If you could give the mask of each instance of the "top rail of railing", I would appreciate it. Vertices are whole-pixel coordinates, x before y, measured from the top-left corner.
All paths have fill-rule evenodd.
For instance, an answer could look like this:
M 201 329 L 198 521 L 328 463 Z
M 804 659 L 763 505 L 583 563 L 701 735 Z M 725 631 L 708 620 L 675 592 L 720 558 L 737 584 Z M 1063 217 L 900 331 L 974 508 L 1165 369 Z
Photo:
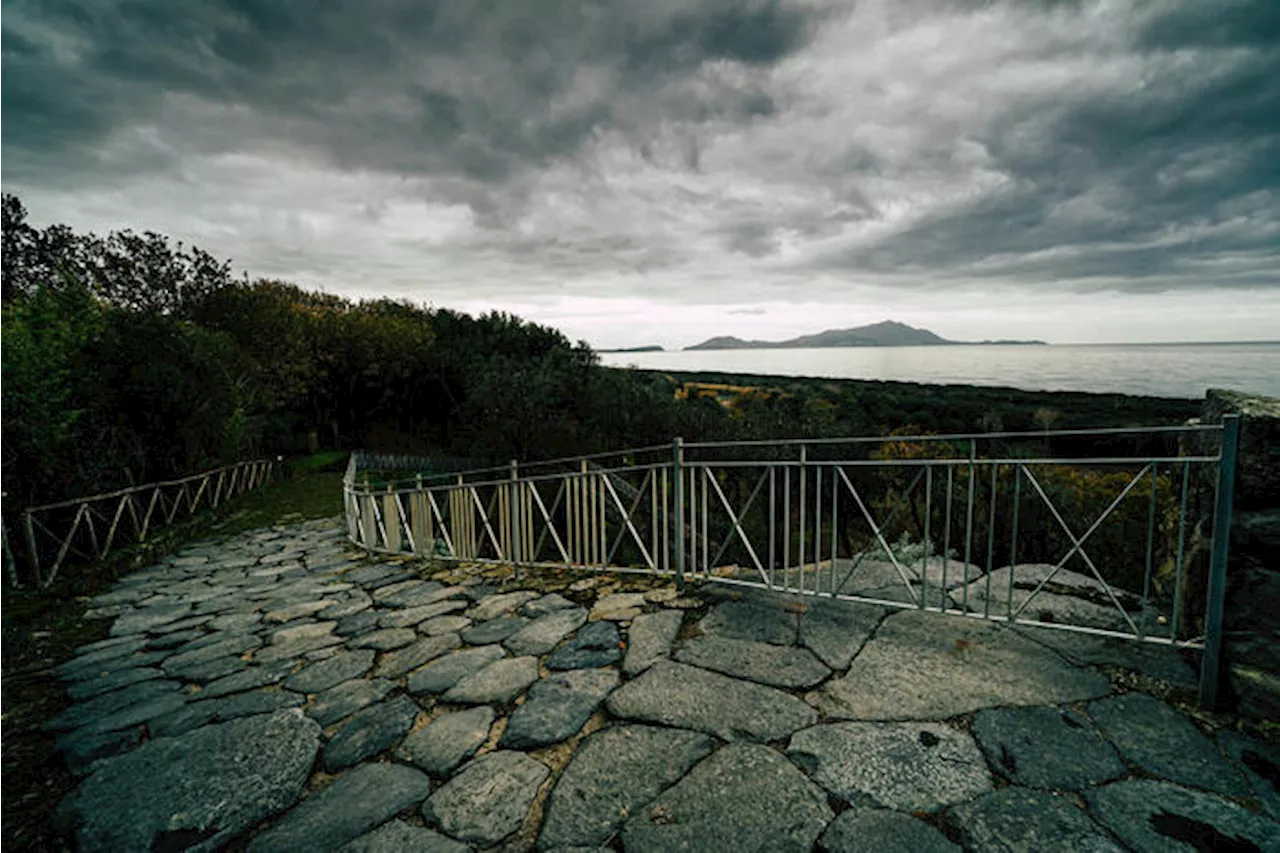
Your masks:
M 1181 436 L 1221 436 L 1221 424 L 1189 424 L 1175 426 L 1132 427 L 964 433 L 861 436 L 690 442 L 680 442 L 683 464 L 755 464 L 761 462 L 804 464 L 796 455 L 801 448 L 809 452 L 808 462 L 857 461 L 829 456 L 841 447 L 858 448 L 896 443 L 950 446 L 954 454 L 927 457 L 932 464 L 969 463 L 985 444 L 997 441 L 1007 444 L 1034 443 L 1041 450 L 1046 443 L 1093 438 L 1119 442 L 1127 438 L 1167 438 Z M 432 487 L 461 483 L 479 485 L 509 480 L 514 469 L 522 479 L 564 475 L 588 466 L 593 469 L 639 469 L 671 462 L 673 443 L 538 460 L 517 460 L 501 465 L 440 470 L 440 460 L 430 457 L 396 457 L 358 452 L 353 455 L 347 474 L 348 485 L 403 486 L 412 483 Z M 1184 461 L 1215 462 L 1220 459 L 1220 441 L 1191 452 L 1179 450 L 1176 455 L 1152 453 L 1150 449 L 1092 455 L 1061 456 L 1044 454 L 1005 458 L 982 457 L 979 461 L 1093 464 L 1111 464 Z M 375 479 L 368 476 L 369 471 L 384 473 L 398 469 L 406 475 Z M 878 464 L 919 464 L 922 459 L 879 460 Z M 729 455 L 740 450 L 747 459 L 734 459 Z

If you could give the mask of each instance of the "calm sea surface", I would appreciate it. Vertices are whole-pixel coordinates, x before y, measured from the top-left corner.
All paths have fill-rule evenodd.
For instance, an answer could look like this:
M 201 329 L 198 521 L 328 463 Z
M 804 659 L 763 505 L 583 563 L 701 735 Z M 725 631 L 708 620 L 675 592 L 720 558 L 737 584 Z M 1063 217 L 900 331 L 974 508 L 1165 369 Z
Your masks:
M 1280 342 L 1243 344 L 1129 345 L 964 346 L 695 351 L 601 354 L 604 365 L 676 371 L 704 371 L 902 381 L 936 384 L 966 384 L 1011 387 L 1029 390 L 1060 390 L 1192 398 L 1202 398 L 1208 387 L 1226 387 L 1257 394 L 1280 396 Z

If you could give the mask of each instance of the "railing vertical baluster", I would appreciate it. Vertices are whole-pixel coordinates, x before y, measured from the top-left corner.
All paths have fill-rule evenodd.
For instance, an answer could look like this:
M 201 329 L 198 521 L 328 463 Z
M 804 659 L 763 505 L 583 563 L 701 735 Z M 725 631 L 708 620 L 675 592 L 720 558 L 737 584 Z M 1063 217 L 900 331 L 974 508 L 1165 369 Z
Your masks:
M 799 485 L 799 508 L 797 554 L 798 582 L 798 590 L 803 594 L 805 585 L 804 573 L 806 521 L 806 486 L 807 474 L 806 470 L 807 446 L 801 443 L 799 458 Z
M 1158 465 L 1153 463 L 1150 470 L 1151 480 L 1147 533 L 1146 560 L 1142 598 L 1142 607 L 1144 614 L 1148 604 L 1154 565 L 1154 540 L 1158 476 Z
M 790 591 L 790 531 L 791 527 L 790 474 L 791 467 L 786 465 L 783 469 L 784 474 L 783 491 L 783 525 L 782 558 L 782 587 L 784 591 Z
M 673 440 L 671 471 L 675 490 L 673 498 L 676 522 L 674 549 L 676 579 L 677 589 L 683 591 L 684 587 L 685 554 L 684 541 L 684 504 L 682 467 L 684 459 L 683 441 L 679 436 Z
M 1013 594 L 1017 561 L 1017 544 L 1020 508 L 1020 493 L 1022 477 L 1022 465 L 1014 465 L 1014 484 L 1013 507 L 1009 567 L 1010 574 L 1007 595 L 1007 608 L 1006 617 L 1011 617 L 1013 613 Z
M 925 490 L 926 494 L 924 528 L 924 537 L 921 576 L 920 610 L 927 608 L 928 573 L 932 556 L 931 521 L 933 481 L 932 470 L 933 466 L 926 463 L 925 470 Z
M 774 585 L 774 578 L 777 569 L 776 540 L 776 467 L 770 463 L 768 467 L 769 483 L 768 534 L 769 561 L 766 575 L 768 582 L 768 588 L 772 589 Z
M 991 467 L 990 489 L 988 505 L 988 534 L 986 570 L 986 581 L 984 597 L 984 618 L 989 618 L 990 614 L 992 574 L 994 566 L 995 526 L 996 521 L 998 465 L 992 462 Z
M 33 521 L 33 513 L 28 509 L 24 514 L 24 530 L 27 542 L 29 562 L 31 563 L 35 585 L 40 588 L 43 584 Z
M 838 538 L 837 534 L 838 520 L 838 478 L 833 464 L 831 475 L 831 518 L 830 551 L 831 556 L 830 565 L 830 593 L 834 597 L 836 593 L 835 579 L 838 554 Z
M 1171 628 L 1169 637 L 1172 641 L 1177 639 L 1181 616 L 1183 589 L 1184 549 L 1186 534 L 1187 509 L 1190 475 L 1190 462 L 1184 462 L 1181 490 L 1178 530 L 1178 537 L 1175 561 L 1175 581 L 1173 611 L 1170 618 Z
M 1222 418 L 1222 431 L 1206 604 L 1205 635 L 1199 690 L 1199 702 L 1202 708 L 1211 709 L 1217 706 L 1219 688 L 1223 614 L 1230 533 L 1232 518 L 1239 429 L 1239 415 L 1227 414 Z
M 943 591 L 941 612 L 946 612 L 950 601 L 947 583 L 947 578 L 949 565 L 954 483 L 954 466 L 947 464 L 946 493 L 944 519 L 944 527 L 941 582 L 941 587 Z
M 964 561 L 961 569 L 963 584 L 962 608 L 968 610 L 969 567 L 971 563 L 971 555 L 975 490 L 975 465 L 976 449 L 974 439 L 969 439 L 968 483 Z

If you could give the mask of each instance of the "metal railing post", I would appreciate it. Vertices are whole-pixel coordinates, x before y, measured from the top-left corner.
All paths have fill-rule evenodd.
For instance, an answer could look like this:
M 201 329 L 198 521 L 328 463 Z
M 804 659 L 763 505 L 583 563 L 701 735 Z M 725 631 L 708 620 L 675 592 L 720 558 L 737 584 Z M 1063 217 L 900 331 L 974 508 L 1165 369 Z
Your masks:
M 1219 470 L 1217 483 L 1205 618 L 1205 637 L 1199 687 L 1199 703 L 1203 709 L 1216 708 L 1221 677 L 1220 668 L 1224 604 L 1239 433 L 1239 414 L 1223 415 Z
M 676 520 L 674 544 L 674 552 L 677 590 L 683 591 L 684 587 L 685 552 L 684 541 L 684 494 L 682 469 L 684 452 L 682 438 L 676 436 L 673 441 L 672 472 L 674 492 L 672 517 Z
M 518 460 L 512 459 L 509 464 L 509 476 L 510 480 L 508 502 L 508 557 L 512 563 L 515 580 L 520 580 L 520 570 L 516 552 L 516 541 L 517 537 L 516 514 L 518 469 Z

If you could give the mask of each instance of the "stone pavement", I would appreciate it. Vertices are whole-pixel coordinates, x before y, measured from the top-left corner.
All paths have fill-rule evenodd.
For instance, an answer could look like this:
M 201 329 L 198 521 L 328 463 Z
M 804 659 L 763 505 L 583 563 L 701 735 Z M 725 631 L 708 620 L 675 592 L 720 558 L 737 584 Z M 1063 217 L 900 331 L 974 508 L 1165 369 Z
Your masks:
M 114 618 L 110 639 L 86 646 L 58 671 L 75 703 L 52 722 L 62 756 L 83 779 L 55 815 L 81 850 L 416 851 L 510 850 L 747 851 L 1138 850 L 1280 851 L 1280 755 L 1275 747 L 1227 730 L 1212 737 L 1153 694 L 1194 683 L 1194 673 L 1177 652 L 1052 631 L 828 601 L 799 601 L 710 584 L 683 597 L 654 577 L 543 573 L 518 580 L 502 566 L 446 567 L 363 557 L 349 549 L 335 520 L 284 526 L 190 546 L 160 564 L 127 577 L 92 603 L 97 616 Z

